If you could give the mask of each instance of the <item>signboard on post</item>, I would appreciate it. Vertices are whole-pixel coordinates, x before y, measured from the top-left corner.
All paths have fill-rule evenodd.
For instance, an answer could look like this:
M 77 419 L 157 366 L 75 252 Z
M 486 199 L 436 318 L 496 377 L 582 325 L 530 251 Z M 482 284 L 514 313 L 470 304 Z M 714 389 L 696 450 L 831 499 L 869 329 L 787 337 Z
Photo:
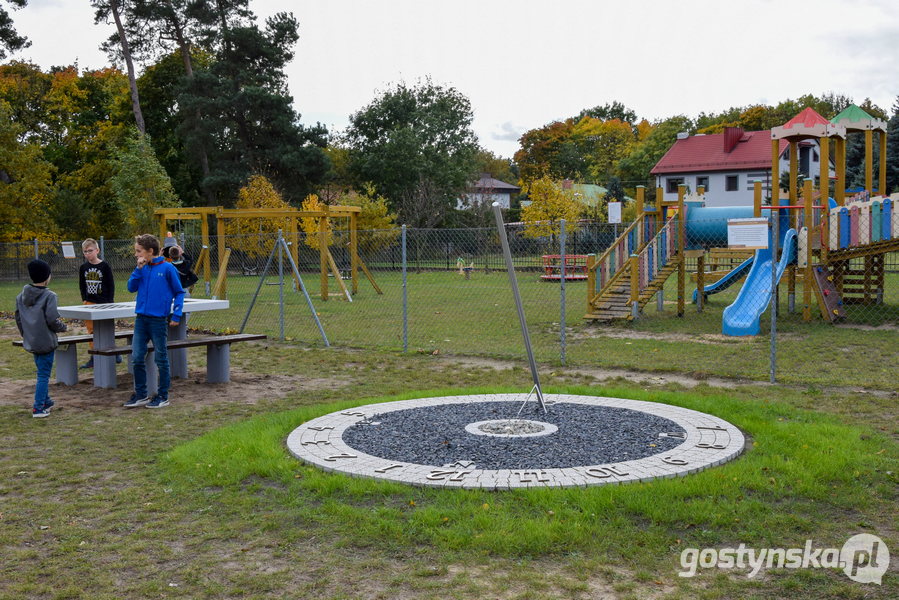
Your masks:
M 614 224 L 618 224 L 622 222 L 621 202 L 609 202 L 607 206 L 608 206 L 608 222 Z
M 73 242 L 62 242 L 62 249 L 64 258 L 68 258 L 72 259 L 76 258 L 74 249 Z
M 769 228 L 768 220 L 764 218 L 742 218 L 738 219 L 729 219 L 727 227 L 728 239 L 728 248 L 751 249 L 764 249 L 768 248 Z

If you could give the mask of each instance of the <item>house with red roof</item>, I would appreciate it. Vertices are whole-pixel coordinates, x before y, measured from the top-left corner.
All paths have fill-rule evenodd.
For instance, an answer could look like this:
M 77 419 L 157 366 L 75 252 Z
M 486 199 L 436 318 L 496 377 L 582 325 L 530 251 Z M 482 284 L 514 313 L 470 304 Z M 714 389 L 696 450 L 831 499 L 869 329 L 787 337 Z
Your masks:
M 677 201 L 678 184 L 685 184 L 691 192 L 696 192 L 699 186 L 705 186 L 707 206 L 744 206 L 753 204 L 753 190 L 755 181 L 762 181 L 763 197 L 770 197 L 771 181 L 771 146 L 772 134 L 769 130 L 747 132 L 738 127 L 727 127 L 723 133 L 691 136 L 680 134 L 674 144 L 650 172 L 656 179 L 656 185 L 663 188 L 664 201 Z M 799 173 L 816 178 L 816 185 L 821 172 L 818 140 L 809 138 L 798 143 Z M 783 138 L 780 142 L 780 173 L 789 172 L 789 142 Z

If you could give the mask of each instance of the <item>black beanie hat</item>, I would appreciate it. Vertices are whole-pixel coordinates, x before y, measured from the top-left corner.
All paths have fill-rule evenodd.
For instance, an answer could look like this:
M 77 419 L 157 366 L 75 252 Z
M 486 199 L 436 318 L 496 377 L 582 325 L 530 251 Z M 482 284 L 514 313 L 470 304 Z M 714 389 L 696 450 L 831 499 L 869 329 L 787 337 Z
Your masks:
M 28 263 L 27 267 L 29 275 L 33 283 L 42 283 L 47 281 L 50 277 L 51 273 L 51 269 L 49 264 L 39 259 L 35 259 Z

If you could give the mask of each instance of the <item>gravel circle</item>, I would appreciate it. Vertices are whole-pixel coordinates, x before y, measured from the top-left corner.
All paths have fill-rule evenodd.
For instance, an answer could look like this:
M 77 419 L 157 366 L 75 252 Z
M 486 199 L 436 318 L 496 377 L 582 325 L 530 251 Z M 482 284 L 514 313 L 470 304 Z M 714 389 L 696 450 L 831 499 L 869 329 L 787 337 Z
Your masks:
M 459 462 L 470 462 L 477 469 L 543 469 L 608 464 L 640 459 L 670 450 L 682 443 L 685 430 L 669 419 L 630 409 L 560 402 L 550 406 L 548 413 L 536 412 L 528 406 L 520 417 L 557 425 L 558 431 L 548 435 L 535 437 L 505 437 L 474 435 L 465 431 L 465 426 L 478 421 L 515 418 L 521 403 L 514 402 L 480 402 L 467 404 L 447 404 L 381 413 L 348 427 L 341 438 L 353 449 L 384 459 L 439 467 Z M 659 437 L 662 432 L 679 437 Z

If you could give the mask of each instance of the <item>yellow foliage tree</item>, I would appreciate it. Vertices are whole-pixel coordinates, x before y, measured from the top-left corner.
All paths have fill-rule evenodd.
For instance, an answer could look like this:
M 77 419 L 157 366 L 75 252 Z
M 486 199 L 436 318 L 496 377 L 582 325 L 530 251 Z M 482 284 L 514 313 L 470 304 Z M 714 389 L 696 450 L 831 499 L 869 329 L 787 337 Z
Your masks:
M 524 184 L 523 192 L 527 194 L 531 203 L 522 209 L 521 216 L 526 225 L 523 235 L 533 238 L 558 235 L 560 229 L 560 221 L 564 219 L 567 223 L 574 224 L 578 218 L 583 207 L 575 198 L 571 190 L 566 190 L 546 176 Z
M 321 218 L 317 217 L 303 217 L 301 220 L 301 227 L 305 234 L 305 245 L 317 251 L 320 247 L 320 240 L 321 238 L 320 225 Z M 322 202 L 316 194 L 309 194 L 303 201 L 301 207 L 301 211 L 320 211 L 324 209 L 326 205 Z M 327 218 L 325 221 L 324 242 L 326 246 L 331 246 L 333 242 L 333 231 L 331 219 Z
M 290 218 L 270 218 L 254 217 L 250 218 L 230 219 L 226 226 L 226 233 L 234 238 L 230 247 L 241 251 L 251 258 L 267 256 L 276 238 L 276 234 L 279 229 L 285 232 L 289 232 Z M 286 210 L 292 209 L 267 178 L 261 175 L 253 175 L 238 193 L 237 209 L 276 208 Z
M 36 144 L 19 142 L 20 129 L 12 120 L 7 106 L 0 101 L 0 242 L 28 240 L 38 237 L 53 237 L 57 233 L 55 224 L 51 216 L 53 197 L 55 192 L 52 181 L 53 167 L 43 159 L 41 148 Z
M 364 183 L 361 192 L 352 191 L 339 197 L 339 204 L 350 206 L 358 206 L 361 210 L 357 218 L 358 241 L 361 252 L 373 252 L 393 244 L 401 233 L 396 223 L 397 214 L 389 211 L 386 198 L 377 194 L 374 185 L 370 183 Z

